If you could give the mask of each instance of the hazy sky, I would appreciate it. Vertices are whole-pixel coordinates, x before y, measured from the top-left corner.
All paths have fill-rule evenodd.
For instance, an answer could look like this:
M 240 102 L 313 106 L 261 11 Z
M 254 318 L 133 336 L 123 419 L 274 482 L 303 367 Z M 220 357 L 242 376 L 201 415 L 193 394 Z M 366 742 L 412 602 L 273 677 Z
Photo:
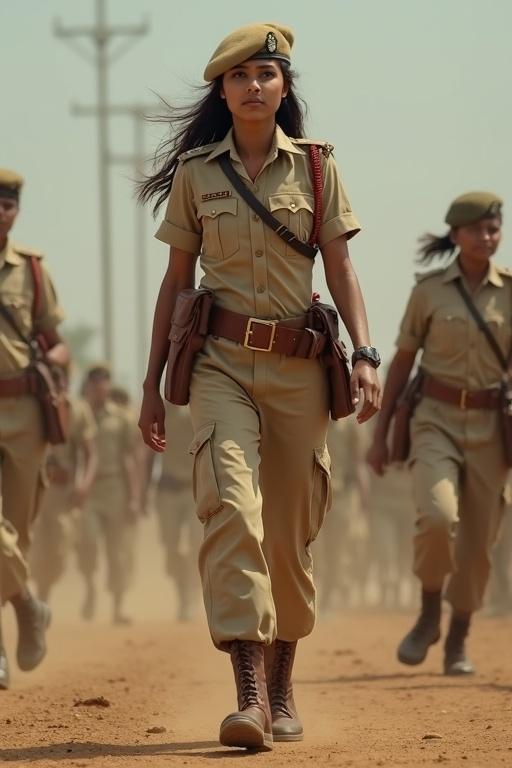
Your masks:
M 374 341 L 386 358 L 392 353 L 396 331 L 413 279 L 416 238 L 426 230 L 442 232 L 444 213 L 453 196 L 472 189 L 489 189 L 511 201 L 512 74 L 512 4 L 511 0 L 319 0 L 313 3 L 261 0 L 255 5 L 239 1 L 107 0 L 110 23 L 137 23 L 146 17 L 151 31 L 110 68 L 110 91 L 112 103 L 155 103 L 154 92 L 170 99 L 186 96 L 189 83 L 200 83 L 205 63 L 221 38 L 235 27 L 252 21 L 275 20 L 293 26 L 297 38 L 292 56 L 302 94 L 310 106 L 309 135 L 332 142 L 354 209 L 364 228 L 350 247 L 365 294 Z M 0 165 L 15 168 L 28 178 L 14 238 L 45 252 L 71 327 L 84 322 L 100 329 L 101 310 L 95 128 L 94 119 L 72 117 L 70 104 L 91 105 L 95 99 L 94 68 L 53 36 L 54 19 L 70 25 L 93 22 L 95 0 L 0 0 L 2 107 L 0 126 Z M 114 165 L 112 175 L 115 282 L 115 340 L 117 376 L 138 393 L 134 346 L 136 301 L 132 170 Z M 167 247 L 150 237 L 156 226 L 148 215 L 147 253 L 151 306 L 167 260 Z M 118 154 L 132 151 L 132 122 L 120 116 L 111 122 L 111 148 Z M 509 265 L 510 216 L 505 206 L 505 240 L 496 261 Z M 148 154 L 159 137 L 161 128 L 147 126 Z M 316 287 L 327 297 L 323 275 L 317 267 Z M 100 334 L 94 352 L 101 353 Z

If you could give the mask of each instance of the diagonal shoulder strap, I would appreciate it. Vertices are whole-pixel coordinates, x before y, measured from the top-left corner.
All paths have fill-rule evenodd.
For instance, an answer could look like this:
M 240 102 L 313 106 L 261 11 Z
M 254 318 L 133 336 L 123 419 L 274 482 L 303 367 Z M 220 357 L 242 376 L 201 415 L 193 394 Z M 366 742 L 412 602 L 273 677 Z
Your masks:
M 257 198 L 249 189 L 235 170 L 232 165 L 227 154 L 223 154 L 218 159 L 221 169 L 237 191 L 247 203 L 260 217 L 264 223 L 268 226 L 285 242 L 296 251 L 309 258 L 314 260 L 318 250 L 317 248 L 296 238 L 295 234 L 277 219 L 272 214 Z
M 456 281 L 456 287 L 481 331 L 482 331 L 499 362 L 504 372 L 508 372 L 509 363 L 512 356 L 512 347 L 511 349 L 508 361 L 503 353 L 496 339 L 485 322 L 467 290 L 459 277 Z
M 0 313 L 6 321 L 15 332 L 19 339 L 29 346 L 31 347 L 31 340 L 26 336 L 23 333 L 17 324 L 14 318 L 5 305 L 0 301 Z

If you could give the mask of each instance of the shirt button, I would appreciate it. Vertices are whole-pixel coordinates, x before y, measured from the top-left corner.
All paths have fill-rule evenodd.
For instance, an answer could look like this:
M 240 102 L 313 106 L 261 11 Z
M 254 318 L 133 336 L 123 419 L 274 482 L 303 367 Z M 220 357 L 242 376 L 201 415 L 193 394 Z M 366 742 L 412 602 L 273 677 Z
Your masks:
M 293 201 L 290 205 L 290 206 L 292 209 L 296 208 L 296 205 Z
M 212 215 L 215 215 L 216 213 L 216 209 L 212 209 L 211 212 Z
M 257 288 L 257 293 L 260 294 L 264 293 L 265 291 L 265 287 L 261 285 L 258 285 Z
M 263 256 L 263 251 L 259 249 L 255 251 L 256 258 L 257 256 L 258 258 Z
M 252 217 L 253 221 L 257 222 L 259 221 L 259 217 L 258 215 L 254 213 Z

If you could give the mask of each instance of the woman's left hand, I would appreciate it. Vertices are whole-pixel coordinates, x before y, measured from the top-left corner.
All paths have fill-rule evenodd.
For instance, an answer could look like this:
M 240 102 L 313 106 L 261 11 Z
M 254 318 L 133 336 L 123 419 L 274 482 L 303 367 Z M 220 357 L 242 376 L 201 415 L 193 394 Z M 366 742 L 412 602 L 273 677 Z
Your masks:
M 381 389 L 376 369 L 371 364 L 364 360 L 358 360 L 352 370 L 351 379 L 351 387 L 352 401 L 356 406 L 360 399 L 360 393 L 363 392 L 364 396 L 364 401 L 362 407 L 357 415 L 357 421 L 361 424 L 367 421 L 371 418 L 380 410 L 382 399 Z

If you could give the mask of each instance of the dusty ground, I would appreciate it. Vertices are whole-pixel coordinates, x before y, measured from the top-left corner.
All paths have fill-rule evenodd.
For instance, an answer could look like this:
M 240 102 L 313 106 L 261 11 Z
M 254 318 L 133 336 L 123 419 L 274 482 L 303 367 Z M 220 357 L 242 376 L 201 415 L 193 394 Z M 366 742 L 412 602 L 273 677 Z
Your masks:
M 220 748 L 216 742 L 219 722 L 234 706 L 234 694 L 228 658 L 212 649 L 203 621 L 182 627 L 162 615 L 172 604 L 172 592 L 161 574 L 160 559 L 155 554 L 141 570 L 139 583 L 132 597 L 132 610 L 138 621 L 130 628 L 111 627 L 104 600 L 96 623 L 84 625 L 77 622 L 80 583 L 73 572 L 55 595 L 56 619 L 50 631 L 50 652 L 42 667 L 29 675 L 14 671 L 12 691 L 0 694 L 0 761 L 17 766 L 84 768 L 191 766 L 224 765 L 263 766 L 430 766 L 446 762 L 450 766 L 512 766 L 512 619 L 480 618 L 476 623 L 470 649 L 480 674 L 470 680 L 450 680 L 440 676 L 441 648 L 436 647 L 425 665 L 413 671 L 402 667 L 393 659 L 396 642 L 410 624 L 411 615 L 349 614 L 320 622 L 313 636 L 301 644 L 296 673 L 296 695 L 307 733 L 303 744 L 276 746 L 274 752 L 255 755 Z M 74 706 L 76 701 L 103 696 L 111 706 Z M 11 655 L 15 639 L 12 624 L 8 622 L 8 642 Z M 166 731 L 148 733 L 154 726 Z M 148 600 L 149 583 L 154 591 Z

